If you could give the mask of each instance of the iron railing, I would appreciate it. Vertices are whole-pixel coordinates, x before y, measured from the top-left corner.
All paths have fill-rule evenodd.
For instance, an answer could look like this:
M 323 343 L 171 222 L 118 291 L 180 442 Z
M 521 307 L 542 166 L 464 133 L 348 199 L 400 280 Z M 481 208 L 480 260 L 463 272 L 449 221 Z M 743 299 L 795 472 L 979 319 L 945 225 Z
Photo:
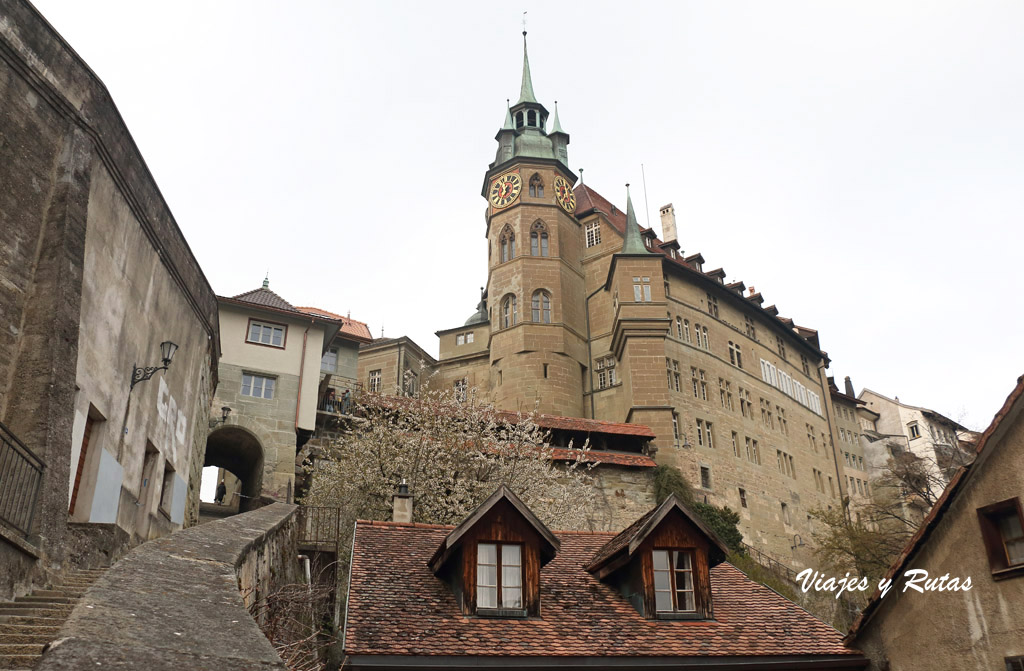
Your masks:
M 0 520 L 28 538 L 31 530 L 42 479 L 45 463 L 38 457 L 4 425 L 0 422 Z
M 338 553 L 338 543 L 340 538 L 341 512 L 339 508 L 330 507 L 300 506 L 298 511 L 300 528 L 299 535 L 299 543 L 301 547 Z
M 361 383 L 353 381 L 340 381 L 329 385 L 326 392 L 319 402 L 317 407 L 318 411 L 339 415 L 348 415 L 355 409 L 355 402 L 362 389 Z M 349 394 L 346 400 L 345 394 L 346 390 Z
M 756 548 L 746 543 L 742 543 L 745 552 L 756 562 L 765 568 L 787 579 L 792 583 L 796 583 L 797 572 Z

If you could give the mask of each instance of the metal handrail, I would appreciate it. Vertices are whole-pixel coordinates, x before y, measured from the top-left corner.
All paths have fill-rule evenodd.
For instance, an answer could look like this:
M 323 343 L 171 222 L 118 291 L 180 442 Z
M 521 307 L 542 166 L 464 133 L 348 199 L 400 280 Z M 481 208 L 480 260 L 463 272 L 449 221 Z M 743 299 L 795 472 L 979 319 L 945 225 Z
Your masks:
M 46 463 L 36 455 L 4 424 L 0 423 L 0 520 L 28 538 L 31 530 Z
M 756 548 L 744 542 L 742 544 L 744 549 L 757 563 L 766 568 L 780 574 L 791 582 L 796 583 L 797 572 Z
M 300 545 L 319 547 L 327 545 L 332 547 L 336 554 L 338 550 L 337 546 L 341 536 L 340 532 L 341 514 L 340 508 L 333 507 L 299 506 L 299 541 Z

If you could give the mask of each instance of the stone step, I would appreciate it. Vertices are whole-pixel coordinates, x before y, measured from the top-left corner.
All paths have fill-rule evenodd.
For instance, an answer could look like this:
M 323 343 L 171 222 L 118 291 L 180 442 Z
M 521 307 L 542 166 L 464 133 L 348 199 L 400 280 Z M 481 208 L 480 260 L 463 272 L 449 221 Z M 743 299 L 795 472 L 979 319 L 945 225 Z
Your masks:
M 42 626 L 53 626 L 58 627 L 62 626 L 66 618 L 65 616 L 53 617 L 27 615 L 23 613 L 19 615 L 4 615 L 0 616 L 0 625 L 19 625 Z
M 65 618 L 70 614 L 74 607 L 73 605 L 59 605 L 43 604 L 21 603 L 7 603 L 5 604 L 0 604 L 0 616 L 6 615 L 25 616 L 35 616 Z
M 69 604 L 74 605 L 79 599 L 65 596 L 42 596 L 34 594 L 26 596 L 17 597 L 13 603 L 58 604 Z
M 0 656 L 35 655 L 42 655 L 44 644 L 9 643 L 5 642 L 0 642 Z
M 9 635 L 27 635 L 56 636 L 60 629 L 60 625 L 30 625 L 8 624 L 4 623 L 0 625 L 0 638 Z
M 59 629 L 55 628 L 45 633 L 10 632 L 0 634 L 0 643 L 5 644 L 32 644 L 43 645 L 57 638 Z M 29 626 L 25 629 L 32 629 Z
M 12 655 L 0 654 L 0 669 L 10 670 L 11 669 L 33 669 L 38 663 L 41 657 L 41 654 L 29 655 Z

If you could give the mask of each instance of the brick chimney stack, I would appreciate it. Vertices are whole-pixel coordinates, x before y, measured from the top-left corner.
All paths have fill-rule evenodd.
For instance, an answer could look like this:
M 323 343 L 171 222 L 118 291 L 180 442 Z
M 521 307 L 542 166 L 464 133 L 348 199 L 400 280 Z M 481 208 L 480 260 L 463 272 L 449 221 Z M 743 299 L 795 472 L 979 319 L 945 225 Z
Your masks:
M 393 522 L 411 523 L 413 518 L 413 495 L 409 493 L 408 486 L 403 478 L 403 482 L 399 485 L 398 492 L 393 495 Z
M 845 376 L 845 392 L 848 396 L 855 397 L 855 393 L 850 376 Z
M 670 203 L 660 208 L 662 232 L 663 242 L 677 241 L 677 231 L 676 222 L 673 205 Z

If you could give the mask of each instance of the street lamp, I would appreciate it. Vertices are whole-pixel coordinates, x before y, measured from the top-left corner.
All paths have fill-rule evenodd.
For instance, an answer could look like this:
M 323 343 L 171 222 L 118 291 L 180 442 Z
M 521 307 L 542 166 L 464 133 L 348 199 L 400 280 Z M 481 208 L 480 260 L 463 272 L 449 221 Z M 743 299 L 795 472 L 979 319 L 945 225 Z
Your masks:
M 221 419 L 214 419 L 210 421 L 210 427 L 212 428 L 222 424 L 226 423 L 228 417 L 232 410 L 229 406 L 224 406 L 221 409 L 222 415 Z
M 133 364 L 133 372 L 130 387 L 130 391 L 138 383 L 148 380 L 158 371 L 168 369 L 175 353 L 179 346 L 171 341 L 165 341 L 160 344 L 161 356 L 163 365 L 140 368 Z

